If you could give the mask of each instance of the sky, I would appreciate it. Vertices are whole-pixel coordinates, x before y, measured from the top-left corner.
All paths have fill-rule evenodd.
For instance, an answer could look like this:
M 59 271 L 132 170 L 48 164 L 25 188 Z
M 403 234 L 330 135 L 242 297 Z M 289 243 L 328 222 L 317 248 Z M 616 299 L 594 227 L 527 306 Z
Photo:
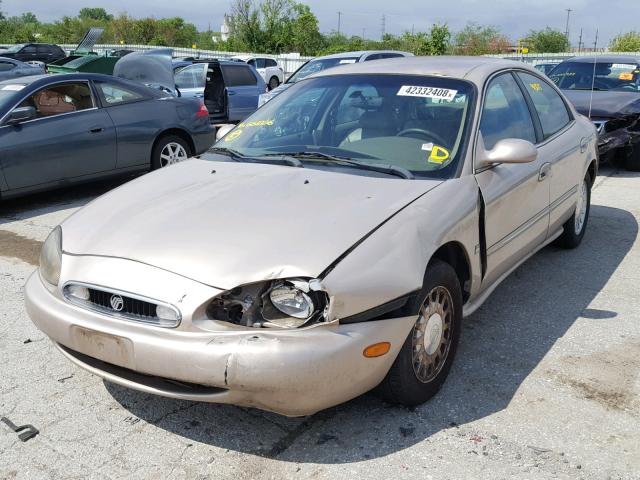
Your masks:
M 382 31 L 382 16 L 385 15 L 385 32 L 399 34 L 406 30 L 425 31 L 434 23 L 447 23 L 453 31 L 460 30 L 470 21 L 496 26 L 514 42 L 532 29 L 541 29 L 547 26 L 564 31 L 566 26 L 567 9 L 571 9 L 569 26 L 571 44 L 577 46 L 581 27 L 583 31 L 583 43 L 588 46 L 594 45 L 596 29 L 600 30 L 598 46 L 607 46 L 611 38 L 622 32 L 640 29 L 640 0 L 537 0 L 533 2 L 509 0 L 402 0 L 394 2 L 387 0 L 313 0 L 301 2 L 308 4 L 319 19 L 321 32 L 329 32 L 338 28 L 338 11 L 341 11 L 341 32 L 350 35 L 364 35 L 368 38 L 379 39 Z M 201 30 L 210 27 L 218 31 L 224 15 L 230 8 L 230 0 L 190 0 L 180 4 L 165 0 L 44 0 L 32 2 L 25 0 L 2 0 L 2 10 L 9 15 L 18 15 L 31 10 L 42 21 L 52 21 L 64 15 L 76 15 L 79 9 L 87 6 L 102 7 L 114 14 L 125 12 L 135 17 L 153 16 L 157 18 L 179 16 L 194 24 Z

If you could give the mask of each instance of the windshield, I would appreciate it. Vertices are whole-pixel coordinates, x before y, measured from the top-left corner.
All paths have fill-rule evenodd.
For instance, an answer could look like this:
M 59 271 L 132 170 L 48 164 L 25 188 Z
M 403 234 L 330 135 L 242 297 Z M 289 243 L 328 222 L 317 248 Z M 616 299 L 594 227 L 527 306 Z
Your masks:
M 591 90 L 592 86 L 595 90 L 618 91 L 640 91 L 640 67 L 635 63 L 613 63 L 599 62 L 595 63 L 579 62 L 567 62 L 559 65 L 551 72 L 550 77 L 561 89 L 570 90 Z
M 335 58 L 312 60 L 306 63 L 290 76 L 288 80 L 284 83 L 295 83 L 312 74 L 333 67 L 346 64 L 356 63 L 359 57 L 343 57 L 341 58 Z
M 26 44 L 17 44 L 19 45 L 14 45 L 4 50 L 4 53 L 16 53 L 20 51 L 25 45 Z
M 332 162 L 326 156 L 354 161 L 371 166 L 390 166 L 410 173 L 417 177 L 451 178 L 457 174 L 457 167 L 464 153 L 474 89 L 468 82 L 437 77 L 406 75 L 337 75 L 309 79 L 297 84 L 272 100 L 226 135 L 215 147 L 228 149 L 247 157 L 273 156 L 277 154 L 297 156 L 304 163 Z

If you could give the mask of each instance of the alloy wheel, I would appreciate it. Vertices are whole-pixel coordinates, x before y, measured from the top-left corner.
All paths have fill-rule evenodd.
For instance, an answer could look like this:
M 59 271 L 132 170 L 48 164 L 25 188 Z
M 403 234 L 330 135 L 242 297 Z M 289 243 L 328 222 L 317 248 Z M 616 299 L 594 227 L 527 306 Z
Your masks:
M 579 195 L 576 207 L 575 215 L 574 230 L 577 236 L 579 235 L 583 229 L 586 217 L 588 205 L 588 189 L 587 182 L 583 181 L 580 189 L 579 190 Z
M 188 157 L 186 150 L 182 145 L 176 142 L 170 142 L 165 145 L 160 154 L 160 168 L 164 167 L 186 160 Z

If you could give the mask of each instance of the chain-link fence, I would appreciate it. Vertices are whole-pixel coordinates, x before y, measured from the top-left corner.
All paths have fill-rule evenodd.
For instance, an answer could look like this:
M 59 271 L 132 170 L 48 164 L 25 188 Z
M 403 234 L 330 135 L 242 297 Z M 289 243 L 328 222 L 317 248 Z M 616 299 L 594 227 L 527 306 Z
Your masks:
M 598 52 L 596 53 L 587 51 L 585 52 L 548 53 L 511 54 L 485 55 L 488 57 L 519 60 L 525 63 L 536 65 L 542 63 L 559 63 L 566 59 L 578 56 L 586 56 L 590 57 L 608 55 L 621 55 L 639 57 L 640 59 L 640 52 Z

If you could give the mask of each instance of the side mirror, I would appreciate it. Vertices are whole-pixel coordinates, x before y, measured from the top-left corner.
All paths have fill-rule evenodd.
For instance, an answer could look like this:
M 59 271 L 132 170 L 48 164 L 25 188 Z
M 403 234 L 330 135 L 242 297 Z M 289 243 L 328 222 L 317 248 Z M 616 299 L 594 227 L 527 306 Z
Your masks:
M 16 125 L 29 120 L 33 119 L 37 117 L 37 113 L 34 107 L 26 106 L 28 107 L 18 107 L 13 110 L 9 115 L 6 122 L 6 125 Z
M 235 128 L 235 125 L 231 124 L 225 124 L 221 126 L 217 129 L 216 136 L 216 142 L 220 140 L 221 139 L 234 128 Z
M 518 163 L 529 163 L 534 161 L 537 157 L 537 149 L 531 142 L 521 139 L 511 138 L 498 141 L 493 149 L 487 151 L 484 146 L 484 142 L 481 136 L 476 153 L 475 168 L 482 168 L 496 164 L 505 163 L 517 164 Z

